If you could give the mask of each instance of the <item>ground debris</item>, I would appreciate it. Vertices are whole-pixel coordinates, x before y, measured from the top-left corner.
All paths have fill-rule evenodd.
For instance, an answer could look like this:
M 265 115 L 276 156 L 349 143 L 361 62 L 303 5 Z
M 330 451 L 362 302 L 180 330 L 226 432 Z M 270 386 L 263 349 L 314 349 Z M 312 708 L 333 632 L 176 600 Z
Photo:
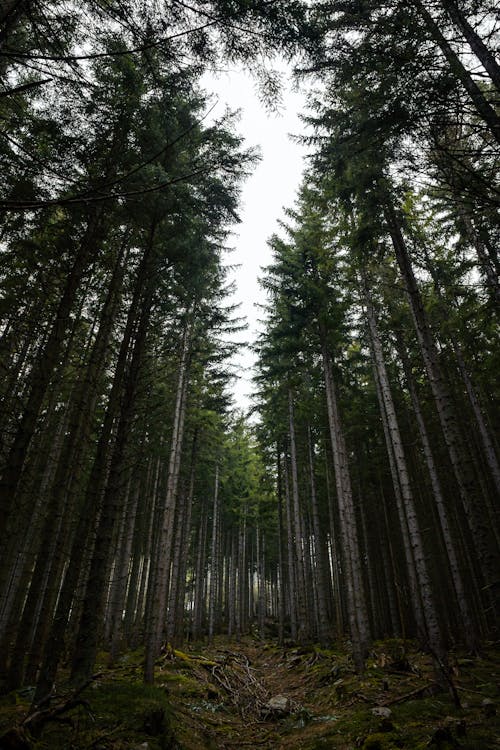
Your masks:
M 405 642 L 405 656 L 418 670 L 392 676 L 389 685 L 381 659 L 370 655 L 364 674 L 355 674 L 347 645 L 336 646 L 334 651 L 316 647 L 282 649 L 278 644 L 247 637 L 238 642 L 216 637 L 214 645 L 195 644 L 165 653 L 157 666 L 157 683 L 154 687 L 142 685 L 141 664 L 143 654 L 129 655 L 127 670 L 107 670 L 95 686 L 82 696 L 89 704 L 93 718 L 83 706 L 73 712 L 73 726 L 49 723 L 41 738 L 26 737 L 30 744 L 13 746 L 17 750 L 135 750 L 147 743 L 149 750 L 180 748 L 187 750 L 237 750 L 244 747 L 271 750 L 352 750 L 356 748 L 392 750 L 442 750 L 446 744 L 440 738 L 452 736 L 453 746 L 465 750 L 499 750 L 495 740 L 498 712 L 489 717 L 484 714 L 497 704 L 498 655 L 491 645 L 486 658 L 460 664 L 460 672 L 454 678 L 465 699 L 458 710 L 446 692 L 434 692 L 432 659 L 410 642 Z M 0 736 L 10 727 L 20 727 L 31 697 L 22 695 L 14 702 L 11 694 L 0 707 Z M 387 664 L 399 657 L 397 644 L 380 642 L 375 654 L 387 654 Z M 332 671 L 340 677 L 324 679 Z

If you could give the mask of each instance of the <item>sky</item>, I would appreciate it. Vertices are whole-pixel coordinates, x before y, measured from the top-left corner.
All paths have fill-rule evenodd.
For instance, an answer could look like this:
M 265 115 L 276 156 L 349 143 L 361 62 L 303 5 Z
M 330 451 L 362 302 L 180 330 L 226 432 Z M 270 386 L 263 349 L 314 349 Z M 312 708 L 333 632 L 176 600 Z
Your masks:
M 227 107 L 242 110 L 238 130 L 245 139 L 245 146 L 259 147 L 261 160 L 243 185 L 240 208 L 241 223 L 235 226 L 230 243 L 234 250 L 228 257 L 228 263 L 240 266 L 231 274 L 237 288 L 230 303 L 240 303 L 238 314 L 247 319 L 248 331 L 238 335 L 253 343 L 256 338 L 259 318 L 263 314 L 255 305 L 265 303 L 265 293 L 259 288 L 258 277 L 262 275 L 261 268 L 271 263 L 271 252 L 266 242 L 272 234 L 279 231 L 279 218 L 284 219 L 284 209 L 293 206 L 304 167 L 305 147 L 294 142 L 288 135 L 303 133 L 303 125 L 299 119 L 299 113 L 305 110 L 304 95 L 293 90 L 291 79 L 285 68 L 282 102 L 278 112 L 267 112 L 259 98 L 255 81 L 249 73 L 236 69 L 217 75 L 206 75 L 202 83 L 204 89 L 219 99 L 210 116 L 216 119 Z M 235 361 L 240 375 L 232 390 L 236 407 L 245 410 L 250 406 L 252 367 L 255 357 L 247 348 L 241 351 Z

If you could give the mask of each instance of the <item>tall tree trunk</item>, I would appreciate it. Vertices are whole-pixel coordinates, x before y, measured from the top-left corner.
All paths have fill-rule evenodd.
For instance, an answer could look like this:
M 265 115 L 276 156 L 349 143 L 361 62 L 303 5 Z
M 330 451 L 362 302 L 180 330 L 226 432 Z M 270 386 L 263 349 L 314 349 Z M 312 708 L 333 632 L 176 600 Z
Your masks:
M 484 43 L 481 38 L 472 27 L 469 23 L 463 12 L 454 0 L 441 0 L 441 3 L 454 24 L 462 33 L 472 51 L 481 63 L 488 74 L 498 93 L 500 93 L 500 68 L 493 54 Z
M 115 442 L 108 473 L 107 468 L 107 440 L 102 453 L 97 455 L 93 468 L 89 492 L 96 495 L 103 486 L 103 479 L 107 476 L 92 560 L 88 577 L 72 663 L 71 678 L 75 683 L 84 682 L 90 675 L 93 668 L 103 617 L 107 582 L 106 577 L 115 527 L 121 508 L 124 470 L 126 461 L 126 453 L 135 414 L 139 381 L 144 358 L 152 304 L 153 289 L 151 282 L 144 297 L 128 371 L 124 381 L 123 401 L 117 426 Z M 152 245 L 154 235 L 154 226 L 149 236 Z M 92 507 L 98 506 L 98 500 L 91 500 Z
M 212 644 L 215 630 L 215 612 L 219 579 L 219 561 L 218 557 L 219 541 L 219 465 L 218 461 L 215 465 L 214 494 L 214 505 L 212 519 L 212 538 L 210 546 L 210 584 L 208 590 L 208 642 Z
M 228 571 L 229 580 L 228 585 L 228 635 L 230 638 L 234 635 L 236 628 L 236 616 L 237 584 L 237 567 L 236 562 L 237 542 L 238 542 L 236 530 L 232 528 L 231 533 L 231 538 L 230 553 Z
M 0 529 L 5 530 L 9 516 L 21 478 L 27 454 L 34 435 L 41 407 L 54 371 L 58 364 L 71 323 L 71 313 L 75 304 L 82 279 L 87 271 L 104 237 L 103 209 L 98 209 L 90 218 L 83 238 L 66 281 L 50 333 L 32 368 L 29 379 L 27 402 L 7 457 L 5 469 L 0 480 Z
M 149 577 L 153 545 L 157 503 L 160 479 L 163 441 L 161 439 L 159 454 L 156 458 L 151 483 L 144 497 L 145 503 L 139 518 L 140 522 L 136 531 L 135 553 L 131 576 L 131 584 L 128 591 L 124 627 L 128 643 L 135 643 L 138 631 L 142 628 L 145 608 L 145 593 Z
M 340 585 L 340 563 L 338 527 L 333 500 L 331 489 L 330 467 L 328 457 L 328 452 L 325 445 L 325 472 L 329 519 L 329 555 L 332 591 L 334 602 L 335 626 L 336 637 L 340 637 L 344 630 L 343 601 L 342 593 Z
M 128 237 L 127 231 L 121 248 L 119 248 L 106 299 L 102 309 L 98 331 L 85 370 L 85 375 L 76 387 L 68 427 L 68 435 L 60 457 L 52 491 L 54 496 L 49 503 L 49 507 L 60 508 L 67 522 L 62 525 L 62 536 L 70 539 L 68 524 L 72 516 L 72 508 L 77 509 L 83 473 L 91 441 L 91 433 L 98 395 L 104 371 L 109 359 L 108 346 L 120 299 L 125 263 L 124 259 Z M 69 551 L 68 546 L 62 544 L 58 546 L 59 553 L 52 557 L 51 568 L 48 572 L 48 585 L 43 599 L 41 611 L 29 656 L 27 678 L 33 683 L 36 679 L 36 674 L 51 624 L 57 598 L 60 594 L 61 578 Z M 86 507 L 82 512 L 89 512 Z M 50 523 L 50 512 L 47 517 Z M 49 535 L 54 532 L 49 529 Z
M 308 447 L 311 499 L 311 506 L 314 536 L 314 577 L 317 582 L 318 614 L 319 638 L 321 645 L 327 645 L 330 639 L 330 631 L 327 612 L 326 579 L 324 564 L 323 545 L 323 541 L 321 533 L 314 467 L 313 447 L 312 442 L 311 427 L 308 425 Z
M 197 444 L 197 430 L 194 431 L 191 453 L 191 464 L 188 490 L 178 508 L 178 526 L 174 541 L 171 582 L 168 601 L 166 624 L 166 637 L 168 643 L 174 644 L 175 636 L 179 629 L 177 621 L 177 614 L 180 608 L 180 600 L 184 603 L 185 580 L 185 571 L 187 560 L 186 550 L 188 545 L 191 521 L 191 512 L 194 494 Z M 182 606 L 182 613 L 185 607 Z
M 297 597 L 296 574 L 296 565 L 294 553 L 293 532 L 292 520 L 293 516 L 288 467 L 285 453 L 283 473 L 285 488 L 286 531 L 287 549 L 287 573 L 288 611 L 290 622 L 291 637 L 293 641 L 297 641 L 298 631 Z
M 310 638 L 310 627 L 307 609 L 306 596 L 306 584 L 304 550 L 305 542 L 299 497 L 297 455 L 295 433 L 293 394 L 291 388 L 288 390 L 290 458 L 292 501 L 292 522 L 296 569 L 296 575 L 295 579 L 297 600 L 298 630 L 297 636 L 300 643 Z
M 419 400 L 414 377 L 405 350 L 405 346 L 401 334 L 398 334 L 398 347 L 418 428 L 425 460 L 429 474 L 433 495 L 433 500 L 437 510 L 442 535 L 448 559 L 453 586 L 456 596 L 467 647 L 474 653 L 477 649 L 477 635 L 470 610 L 453 537 L 451 526 L 443 495 L 435 462 Z
M 247 573 L 247 505 L 246 502 L 243 507 L 239 523 L 238 556 L 238 603 L 236 613 L 236 630 L 238 641 L 246 631 L 247 625 L 247 612 L 248 610 L 246 593 Z
M 326 331 L 320 330 L 322 345 L 322 355 L 330 435 L 335 476 L 345 571 L 347 611 L 356 667 L 361 672 L 364 668 L 364 654 L 370 640 L 370 635 L 365 596 L 362 579 L 360 553 L 346 448 L 338 406 L 332 366 L 326 343 Z
M 494 610 L 494 606 L 491 595 L 497 583 L 497 557 L 493 550 L 494 544 L 486 517 L 481 511 L 482 502 L 478 495 L 475 478 L 469 456 L 463 445 L 452 403 L 442 372 L 436 347 L 428 322 L 398 219 L 391 204 L 387 203 L 384 210 L 396 257 L 406 288 L 416 331 L 434 399 L 442 431 L 464 510 L 473 537 L 482 571 L 488 590 L 488 597 Z
M 386 416 L 390 442 L 388 450 L 392 449 L 403 505 L 400 520 L 402 528 L 407 527 L 411 550 L 411 558 L 408 562 L 410 569 L 414 566 L 418 582 L 419 592 L 421 598 L 426 629 L 426 633 L 418 634 L 422 637 L 427 638 L 432 651 L 441 660 L 446 658 L 430 580 L 427 568 L 419 524 L 416 512 L 403 445 L 385 364 L 383 352 L 373 307 L 365 280 L 365 296 L 367 317 L 374 363 L 382 401 L 380 405 Z
M 206 560 L 207 535 L 208 525 L 208 515 L 206 506 L 204 502 L 202 509 L 198 532 L 198 537 L 195 572 L 194 602 L 193 613 L 193 637 L 196 641 L 200 638 L 205 611 L 205 593 L 206 578 L 205 574 L 206 568 L 205 564 Z
M 477 230 L 472 220 L 464 213 L 462 220 L 464 224 L 466 235 L 476 251 L 480 267 L 484 274 L 492 299 L 500 305 L 500 285 L 499 280 L 500 270 L 496 253 L 491 257 L 481 233 Z
M 280 645 L 283 644 L 286 612 L 285 607 L 285 567 L 283 547 L 284 528 L 283 527 L 283 498 L 282 475 L 282 466 L 279 446 L 277 446 L 276 456 L 277 476 L 278 525 L 278 570 L 277 593 L 279 598 L 278 609 L 279 624 L 278 629 L 278 641 Z
M 409 592 L 409 597 L 413 616 L 412 625 L 417 627 L 417 634 L 424 636 L 426 631 L 423 609 L 411 547 L 411 542 L 406 519 L 402 494 L 391 438 L 390 431 L 378 374 L 374 367 L 374 376 L 383 425 L 384 436 L 386 444 L 393 487 L 403 547 Z M 395 566 L 395 557 L 392 553 L 393 570 Z M 390 535 L 390 531 L 387 517 L 386 524 Z
M 184 640 L 185 634 L 184 622 L 186 609 L 185 602 L 186 598 L 187 578 L 188 565 L 189 561 L 188 552 L 190 545 L 192 526 L 192 513 L 194 494 L 194 481 L 192 487 L 190 482 L 188 500 L 186 506 L 181 541 L 179 547 L 179 575 L 177 587 L 177 598 L 175 618 L 175 629 L 171 640 L 176 643 L 180 643 Z M 191 474 L 194 480 L 194 468 Z
M 191 325 L 189 314 L 184 329 L 176 395 L 176 399 L 167 480 L 167 488 L 164 504 L 160 511 L 158 544 L 151 583 L 152 588 L 150 604 L 150 611 L 147 616 L 148 622 L 148 632 L 146 640 L 146 651 L 144 679 L 147 684 L 154 683 L 154 662 L 159 652 L 167 602 L 174 521 L 180 468 L 181 454 L 185 421 Z
M 146 253 L 143 257 L 136 282 L 133 299 L 127 316 L 127 320 L 117 360 L 112 384 L 97 446 L 96 452 L 85 495 L 85 500 L 81 505 L 80 514 L 69 558 L 69 562 L 59 595 L 57 607 L 45 649 L 39 678 L 34 699 L 35 703 L 39 703 L 50 691 L 54 682 L 59 661 L 64 648 L 69 615 L 82 571 L 82 562 L 91 530 L 97 518 L 101 504 L 101 495 L 108 469 L 108 462 L 112 433 L 118 411 L 133 332 L 137 322 L 138 308 L 143 295 L 150 255 Z M 105 328 L 114 317 L 114 312 L 106 322 Z M 93 380 L 89 379 L 89 386 L 93 386 Z M 118 285 L 113 294 L 118 293 Z
M 468 369 L 463 356 L 461 348 L 453 331 L 449 331 L 448 336 L 451 342 L 453 350 L 463 382 L 465 386 L 473 414 L 475 419 L 487 464 L 489 468 L 497 497 L 500 497 L 500 468 L 494 447 L 494 443 L 482 411 L 481 406 Z M 423 247 L 427 268 L 433 280 L 434 288 L 440 303 L 440 314 L 445 321 L 448 314 L 442 290 L 442 284 L 430 257 L 426 246 Z
M 114 579 L 111 586 L 109 600 L 109 633 L 111 660 L 115 660 L 119 653 L 122 639 L 123 627 L 123 615 L 128 581 L 132 586 L 131 572 L 130 568 L 133 557 L 132 552 L 133 542 L 136 523 L 137 512 L 141 490 L 147 489 L 149 470 L 145 479 L 146 488 L 138 484 L 135 488 L 128 492 L 129 502 L 124 506 L 123 531 L 117 550 L 117 559 Z
M 440 49 L 448 63 L 452 72 L 465 88 L 478 114 L 488 127 L 497 142 L 500 143 L 500 119 L 497 115 L 492 105 L 488 102 L 483 93 L 450 45 L 436 22 L 421 0 L 415 0 L 415 4 L 430 34 Z

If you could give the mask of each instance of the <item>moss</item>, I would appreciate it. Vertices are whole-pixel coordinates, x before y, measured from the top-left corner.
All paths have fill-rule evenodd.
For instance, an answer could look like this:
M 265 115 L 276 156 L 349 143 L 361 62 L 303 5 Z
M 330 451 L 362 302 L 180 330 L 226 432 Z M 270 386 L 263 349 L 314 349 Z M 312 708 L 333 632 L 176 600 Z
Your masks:
M 180 695 L 193 696 L 206 694 L 206 690 L 205 686 L 200 684 L 200 682 L 194 678 L 178 671 L 166 671 L 161 673 L 161 682 L 157 686 Z
M 188 665 L 197 666 L 212 667 L 217 666 L 217 661 L 212 661 L 203 657 L 194 655 L 189 655 L 179 650 L 175 649 L 173 653 L 176 659 L 181 660 L 184 664 Z
M 388 734 L 384 733 L 375 733 L 368 736 L 363 743 L 362 748 L 364 750 L 394 750 L 399 746 L 394 743 L 392 739 Z
M 413 648 L 408 642 L 380 643 L 378 654 L 396 654 L 403 644 L 410 662 L 418 665 L 421 674 L 387 676 L 387 672 L 377 663 L 360 676 L 353 674 L 347 654 L 320 648 L 284 651 L 276 645 L 244 639 L 237 645 L 220 638 L 212 649 L 202 645 L 171 653 L 175 657 L 162 659 L 156 687 L 144 686 L 141 681 L 142 649 L 122 655 L 114 668 L 82 695 L 89 703 L 92 715 L 83 706 L 67 714 L 74 726 L 48 725 L 34 750 L 87 750 L 92 747 L 104 750 L 132 750 L 147 741 L 150 750 L 172 750 L 182 744 L 183 750 L 197 750 L 221 747 L 247 747 L 286 748 L 290 750 L 350 750 L 357 748 L 388 750 L 427 750 L 435 746 L 429 744 L 439 728 L 445 725 L 443 717 L 456 717 L 465 722 L 467 734 L 458 736 L 453 723 L 447 723 L 461 750 L 498 750 L 495 740 L 500 715 L 486 720 L 481 707 L 482 699 L 494 696 L 498 674 L 497 655 L 492 651 L 480 659 L 464 661 L 455 677 L 465 708 L 459 712 L 445 693 L 392 704 L 392 728 L 383 733 L 381 721 L 370 713 L 371 706 L 408 694 L 432 681 L 432 665 L 429 657 Z M 267 723 L 249 713 L 242 716 L 213 678 L 211 667 L 216 664 L 239 675 L 237 663 L 226 659 L 228 648 L 248 655 L 257 679 L 262 679 L 268 690 L 288 695 L 307 712 L 301 722 L 295 714 L 289 721 Z M 0 725 L 9 726 L 22 719 L 28 709 L 29 699 L 19 694 L 11 694 L 0 699 Z M 342 681 L 332 680 L 331 667 L 340 667 Z M 345 690 L 339 701 L 335 689 L 340 685 Z M 389 689 L 382 684 L 384 677 L 389 682 Z M 321 721 L 332 714 L 336 720 Z M 154 726 L 160 734 L 149 733 Z M 99 658 L 107 659 L 104 651 Z M 64 671 L 59 682 L 64 683 Z

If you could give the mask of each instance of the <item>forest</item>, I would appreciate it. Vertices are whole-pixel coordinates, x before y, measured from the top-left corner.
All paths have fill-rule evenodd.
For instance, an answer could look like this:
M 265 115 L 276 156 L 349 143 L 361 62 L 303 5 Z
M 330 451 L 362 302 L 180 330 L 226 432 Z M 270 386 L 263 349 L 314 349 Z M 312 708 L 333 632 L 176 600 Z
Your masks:
M 0 19 L 0 750 L 176 750 L 249 748 L 486 750 L 498 748 L 500 537 L 498 522 L 500 472 L 498 436 L 500 176 L 500 19 L 492 0 L 1 0 Z M 268 243 L 269 261 L 259 279 L 266 297 L 257 341 L 251 413 L 234 402 L 234 355 L 247 332 L 232 298 L 230 249 L 244 182 L 258 163 L 259 153 L 240 136 L 236 111 L 215 118 L 201 77 L 228 64 L 252 71 L 264 107 L 279 99 L 280 82 L 272 65 L 283 59 L 307 97 L 298 139 L 309 147 L 298 195 Z

